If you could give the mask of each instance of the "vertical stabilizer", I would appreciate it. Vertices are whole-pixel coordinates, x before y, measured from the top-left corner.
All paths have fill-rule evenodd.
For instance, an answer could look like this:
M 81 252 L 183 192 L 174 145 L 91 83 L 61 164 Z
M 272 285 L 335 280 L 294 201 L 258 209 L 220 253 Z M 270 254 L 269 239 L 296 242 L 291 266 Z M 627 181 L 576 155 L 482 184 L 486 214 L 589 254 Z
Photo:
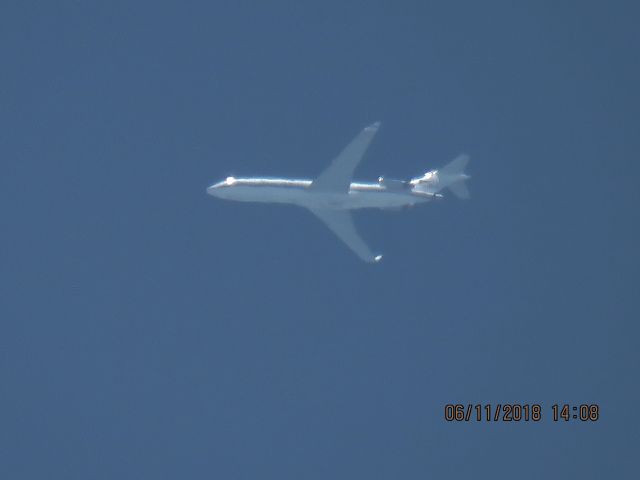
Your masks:
M 467 200 L 470 196 L 469 191 L 465 183 L 470 177 L 464 171 L 469 160 L 469 155 L 462 154 L 440 169 L 430 171 L 419 177 L 412 179 L 409 183 L 415 191 L 435 194 L 446 188 L 459 198 Z
M 464 171 L 469 161 L 469 155 L 463 154 L 457 157 L 448 164 L 440 169 L 439 169 L 437 173 L 439 185 L 443 188 L 447 188 L 455 195 L 459 198 L 464 199 L 470 198 L 470 194 L 465 182 L 471 177 L 464 172 Z
M 464 180 L 461 181 L 458 181 L 448 186 L 451 192 L 459 198 L 462 199 L 470 199 L 470 194 L 466 184 Z

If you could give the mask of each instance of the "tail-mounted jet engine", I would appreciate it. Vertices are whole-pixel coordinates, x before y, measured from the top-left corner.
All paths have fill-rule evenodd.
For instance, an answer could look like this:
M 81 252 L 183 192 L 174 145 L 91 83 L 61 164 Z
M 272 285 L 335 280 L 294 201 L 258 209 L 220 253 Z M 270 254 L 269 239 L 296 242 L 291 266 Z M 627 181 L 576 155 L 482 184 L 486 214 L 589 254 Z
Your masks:
M 423 185 L 432 187 L 436 187 L 439 183 L 439 178 L 437 169 L 426 173 L 423 176 L 412 179 L 410 183 L 415 186 L 416 185 Z
M 386 179 L 381 176 L 378 180 L 379 185 L 387 190 L 392 191 L 398 191 L 405 190 L 410 187 L 409 183 L 405 181 L 392 179 Z

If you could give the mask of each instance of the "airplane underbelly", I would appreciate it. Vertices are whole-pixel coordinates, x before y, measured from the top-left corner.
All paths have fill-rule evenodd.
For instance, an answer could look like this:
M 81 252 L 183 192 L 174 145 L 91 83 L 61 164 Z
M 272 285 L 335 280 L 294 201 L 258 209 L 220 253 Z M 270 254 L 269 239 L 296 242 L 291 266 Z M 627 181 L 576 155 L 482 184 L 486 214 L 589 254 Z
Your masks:
M 309 208 L 323 208 L 339 210 L 347 210 L 365 208 L 392 208 L 419 203 L 423 199 L 404 193 L 399 193 L 380 191 L 350 191 L 348 195 L 322 192 L 311 192 L 304 188 L 254 187 L 247 187 L 239 186 L 227 192 L 224 197 L 233 200 L 252 202 L 279 203 L 294 204 Z
M 383 192 L 373 192 L 351 191 L 348 195 L 327 193 L 314 193 L 308 194 L 305 192 L 296 203 L 309 208 L 324 208 L 338 210 L 349 210 L 365 208 L 394 208 L 419 203 L 424 200 L 411 195 Z
M 382 192 L 367 192 L 351 191 L 348 195 L 338 194 L 316 194 L 315 198 L 304 197 L 301 204 L 304 206 L 312 207 L 321 206 L 319 207 L 339 210 L 349 210 L 365 208 L 395 208 L 418 203 L 424 200 L 411 195 Z
M 292 203 L 297 204 L 308 195 L 304 189 L 300 188 L 282 188 L 266 186 L 264 187 L 248 186 L 246 187 L 240 186 L 235 188 L 225 197 L 231 200 L 253 202 L 276 203 Z
M 348 208 L 354 209 L 359 208 L 389 208 L 400 207 L 416 203 L 418 203 L 416 197 L 404 193 L 380 192 L 371 192 L 353 191 L 349 193 Z

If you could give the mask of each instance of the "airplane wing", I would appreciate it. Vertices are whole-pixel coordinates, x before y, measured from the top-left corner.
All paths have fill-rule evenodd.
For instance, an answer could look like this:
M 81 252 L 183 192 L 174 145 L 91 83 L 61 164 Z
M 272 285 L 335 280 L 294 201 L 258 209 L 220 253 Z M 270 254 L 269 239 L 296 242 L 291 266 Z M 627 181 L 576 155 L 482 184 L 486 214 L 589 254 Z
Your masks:
M 312 213 L 316 215 L 321 220 L 354 252 L 363 260 L 367 262 L 380 262 L 382 255 L 374 255 L 369 248 L 358 234 L 352 221 L 351 215 L 348 211 L 338 210 L 310 209 Z
M 348 193 L 354 170 L 362 158 L 380 125 L 379 121 L 366 128 L 356 136 L 332 162 L 329 167 L 322 172 L 311 184 L 310 189 L 319 191 L 323 191 L 339 193 Z

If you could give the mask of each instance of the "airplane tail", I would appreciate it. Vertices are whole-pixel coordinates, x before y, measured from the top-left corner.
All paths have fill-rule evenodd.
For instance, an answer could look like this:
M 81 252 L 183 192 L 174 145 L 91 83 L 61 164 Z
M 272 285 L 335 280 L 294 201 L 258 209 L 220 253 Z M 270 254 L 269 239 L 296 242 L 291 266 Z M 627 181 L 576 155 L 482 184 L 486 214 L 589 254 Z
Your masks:
M 415 189 L 432 193 L 436 193 L 446 188 L 459 198 L 464 199 L 470 198 L 470 194 L 465 182 L 471 177 L 464 172 L 469 160 L 469 155 L 462 154 L 440 169 L 428 172 L 419 178 L 413 179 L 410 183 L 415 186 Z
M 465 182 L 471 177 L 464 172 L 469 160 L 469 155 L 463 154 L 457 157 L 447 165 L 441 168 L 438 172 L 439 181 L 443 187 L 447 187 L 454 194 L 459 198 L 464 199 L 470 198 L 470 194 Z

